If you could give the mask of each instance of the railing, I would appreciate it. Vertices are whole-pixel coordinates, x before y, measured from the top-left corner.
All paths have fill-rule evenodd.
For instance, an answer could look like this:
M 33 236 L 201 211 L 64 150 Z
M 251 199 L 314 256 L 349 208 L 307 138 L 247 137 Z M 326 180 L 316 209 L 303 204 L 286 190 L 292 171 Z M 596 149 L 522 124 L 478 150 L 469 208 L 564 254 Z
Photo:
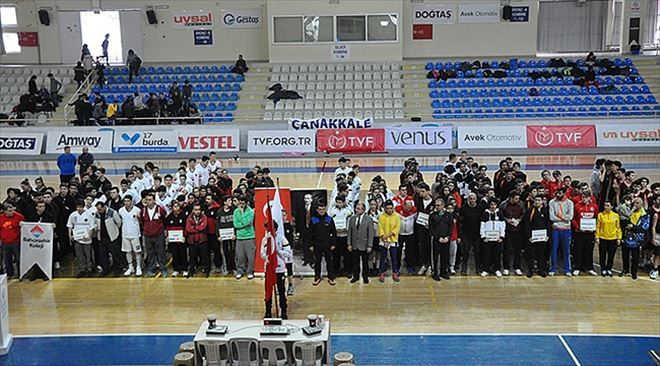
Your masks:
M 92 85 L 96 82 L 97 78 L 97 73 L 92 69 L 89 73 L 85 79 L 71 97 L 64 105 L 64 116 L 65 120 L 68 120 L 68 116 L 72 107 L 70 104 L 77 100 L 80 94 L 84 93 L 88 93 Z

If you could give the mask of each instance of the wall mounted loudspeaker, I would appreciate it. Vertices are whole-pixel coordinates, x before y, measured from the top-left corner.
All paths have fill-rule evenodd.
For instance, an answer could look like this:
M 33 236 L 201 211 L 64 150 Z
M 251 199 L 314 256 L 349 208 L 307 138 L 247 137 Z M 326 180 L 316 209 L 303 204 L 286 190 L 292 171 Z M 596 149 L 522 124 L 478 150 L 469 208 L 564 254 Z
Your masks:
M 40 22 L 42 25 L 49 26 L 50 24 L 50 19 L 49 14 L 47 10 L 42 9 L 38 11 L 38 14 Z
M 146 15 L 148 20 L 148 23 L 152 25 L 157 24 L 158 22 L 155 11 L 152 9 L 150 9 L 146 11 Z
M 510 20 L 512 15 L 512 7 L 509 5 L 507 5 L 503 7 L 503 10 L 502 15 L 504 20 Z

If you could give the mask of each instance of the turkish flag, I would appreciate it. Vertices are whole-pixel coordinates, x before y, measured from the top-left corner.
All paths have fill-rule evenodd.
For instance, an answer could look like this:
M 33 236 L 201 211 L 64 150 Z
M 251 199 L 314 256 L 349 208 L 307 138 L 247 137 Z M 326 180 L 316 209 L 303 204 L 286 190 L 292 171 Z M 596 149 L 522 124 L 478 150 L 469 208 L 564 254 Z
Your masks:
M 527 138 L 528 148 L 596 148 L 596 137 L 594 125 L 549 125 L 547 126 L 527 126 Z
M 255 263 L 254 267 L 256 273 L 264 273 L 266 269 L 265 263 L 261 256 L 261 244 L 263 239 L 266 235 L 266 228 L 270 220 L 269 216 L 269 203 L 272 209 L 276 206 L 275 199 L 278 190 L 282 209 L 286 211 L 289 218 L 293 217 L 291 209 L 291 198 L 289 188 L 256 188 L 254 197 L 255 205 L 254 213 L 255 217 L 254 221 L 255 225 L 256 243 Z M 272 215 L 279 224 L 278 213 L 271 211 Z M 279 225 L 278 232 L 283 230 L 283 225 Z
M 433 38 L 433 24 L 413 24 L 413 40 L 432 40 Z
M 317 130 L 317 151 L 323 151 L 328 153 L 337 152 L 348 153 L 365 152 L 381 152 L 385 151 L 385 129 L 364 128 L 366 129 L 321 129 Z

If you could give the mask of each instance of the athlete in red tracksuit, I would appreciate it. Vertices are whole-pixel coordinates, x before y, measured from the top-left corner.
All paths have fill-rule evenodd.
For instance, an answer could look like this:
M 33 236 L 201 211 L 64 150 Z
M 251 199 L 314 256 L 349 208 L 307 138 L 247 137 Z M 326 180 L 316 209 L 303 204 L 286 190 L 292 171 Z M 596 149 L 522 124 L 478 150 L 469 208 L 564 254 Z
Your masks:
M 580 271 L 588 272 L 592 275 L 598 275 L 593 269 L 593 256 L 595 232 L 595 224 L 592 231 L 592 224 L 596 221 L 590 221 L 596 219 L 598 214 L 598 205 L 592 198 L 592 194 L 583 194 L 581 200 L 574 208 L 574 215 L 572 223 L 574 246 L 574 258 L 573 275 L 579 275 Z
M 208 257 L 211 258 L 211 253 L 213 253 L 213 263 L 215 267 L 215 272 L 217 273 L 221 272 L 223 261 L 220 242 L 217 237 L 217 210 L 221 207 L 219 203 L 215 201 L 212 194 L 207 194 L 205 198 L 204 211 L 207 218 L 208 250 L 209 250 Z

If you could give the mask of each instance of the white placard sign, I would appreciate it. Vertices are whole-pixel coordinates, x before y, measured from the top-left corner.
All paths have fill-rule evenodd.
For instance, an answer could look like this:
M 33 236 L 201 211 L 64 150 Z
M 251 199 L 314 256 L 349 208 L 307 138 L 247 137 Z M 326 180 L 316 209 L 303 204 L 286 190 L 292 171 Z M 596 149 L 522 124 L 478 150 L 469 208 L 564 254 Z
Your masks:
M 232 240 L 234 236 L 234 229 L 232 228 L 221 228 L 220 230 L 219 228 L 220 239 L 221 241 L 228 240 Z
M 421 212 L 419 212 L 417 216 L 416 223 L 423 226 L 428 228 L 429 218 L 429 214 Z
M 45 273 L 48 278 L 52 280 L 52 266 L 53 244 L 53 224 L 47 223 L 41 223 L 21 222 L 21 229 L 20 270 L 19 278 L 22 278 L 35 264 Z
M 185 242 L 185 240 L 183 230 L 168 230 L 168 241 L 171 243 L 181 243 Z
M 531 235 L 532 233 L 531 239 L 532 243 L 543 242 L 545 242 L 547 238 L 547 231 L 543 229 L 539 230 L 532 230 Z
M 333 44 L 331 50 L 331 60 L 345 61 L 350 60 L 350 46 L 346 44 Z
M 596 230 L 596 219 L 594 218 L 584 218 L 580 219 L 580 231 L 589 232 L 597 231 Z
M 500 238 L 500 232 L 496 230 L 494 231 L 486 231 L 485 234 L 485 241 L 498 241 Z

